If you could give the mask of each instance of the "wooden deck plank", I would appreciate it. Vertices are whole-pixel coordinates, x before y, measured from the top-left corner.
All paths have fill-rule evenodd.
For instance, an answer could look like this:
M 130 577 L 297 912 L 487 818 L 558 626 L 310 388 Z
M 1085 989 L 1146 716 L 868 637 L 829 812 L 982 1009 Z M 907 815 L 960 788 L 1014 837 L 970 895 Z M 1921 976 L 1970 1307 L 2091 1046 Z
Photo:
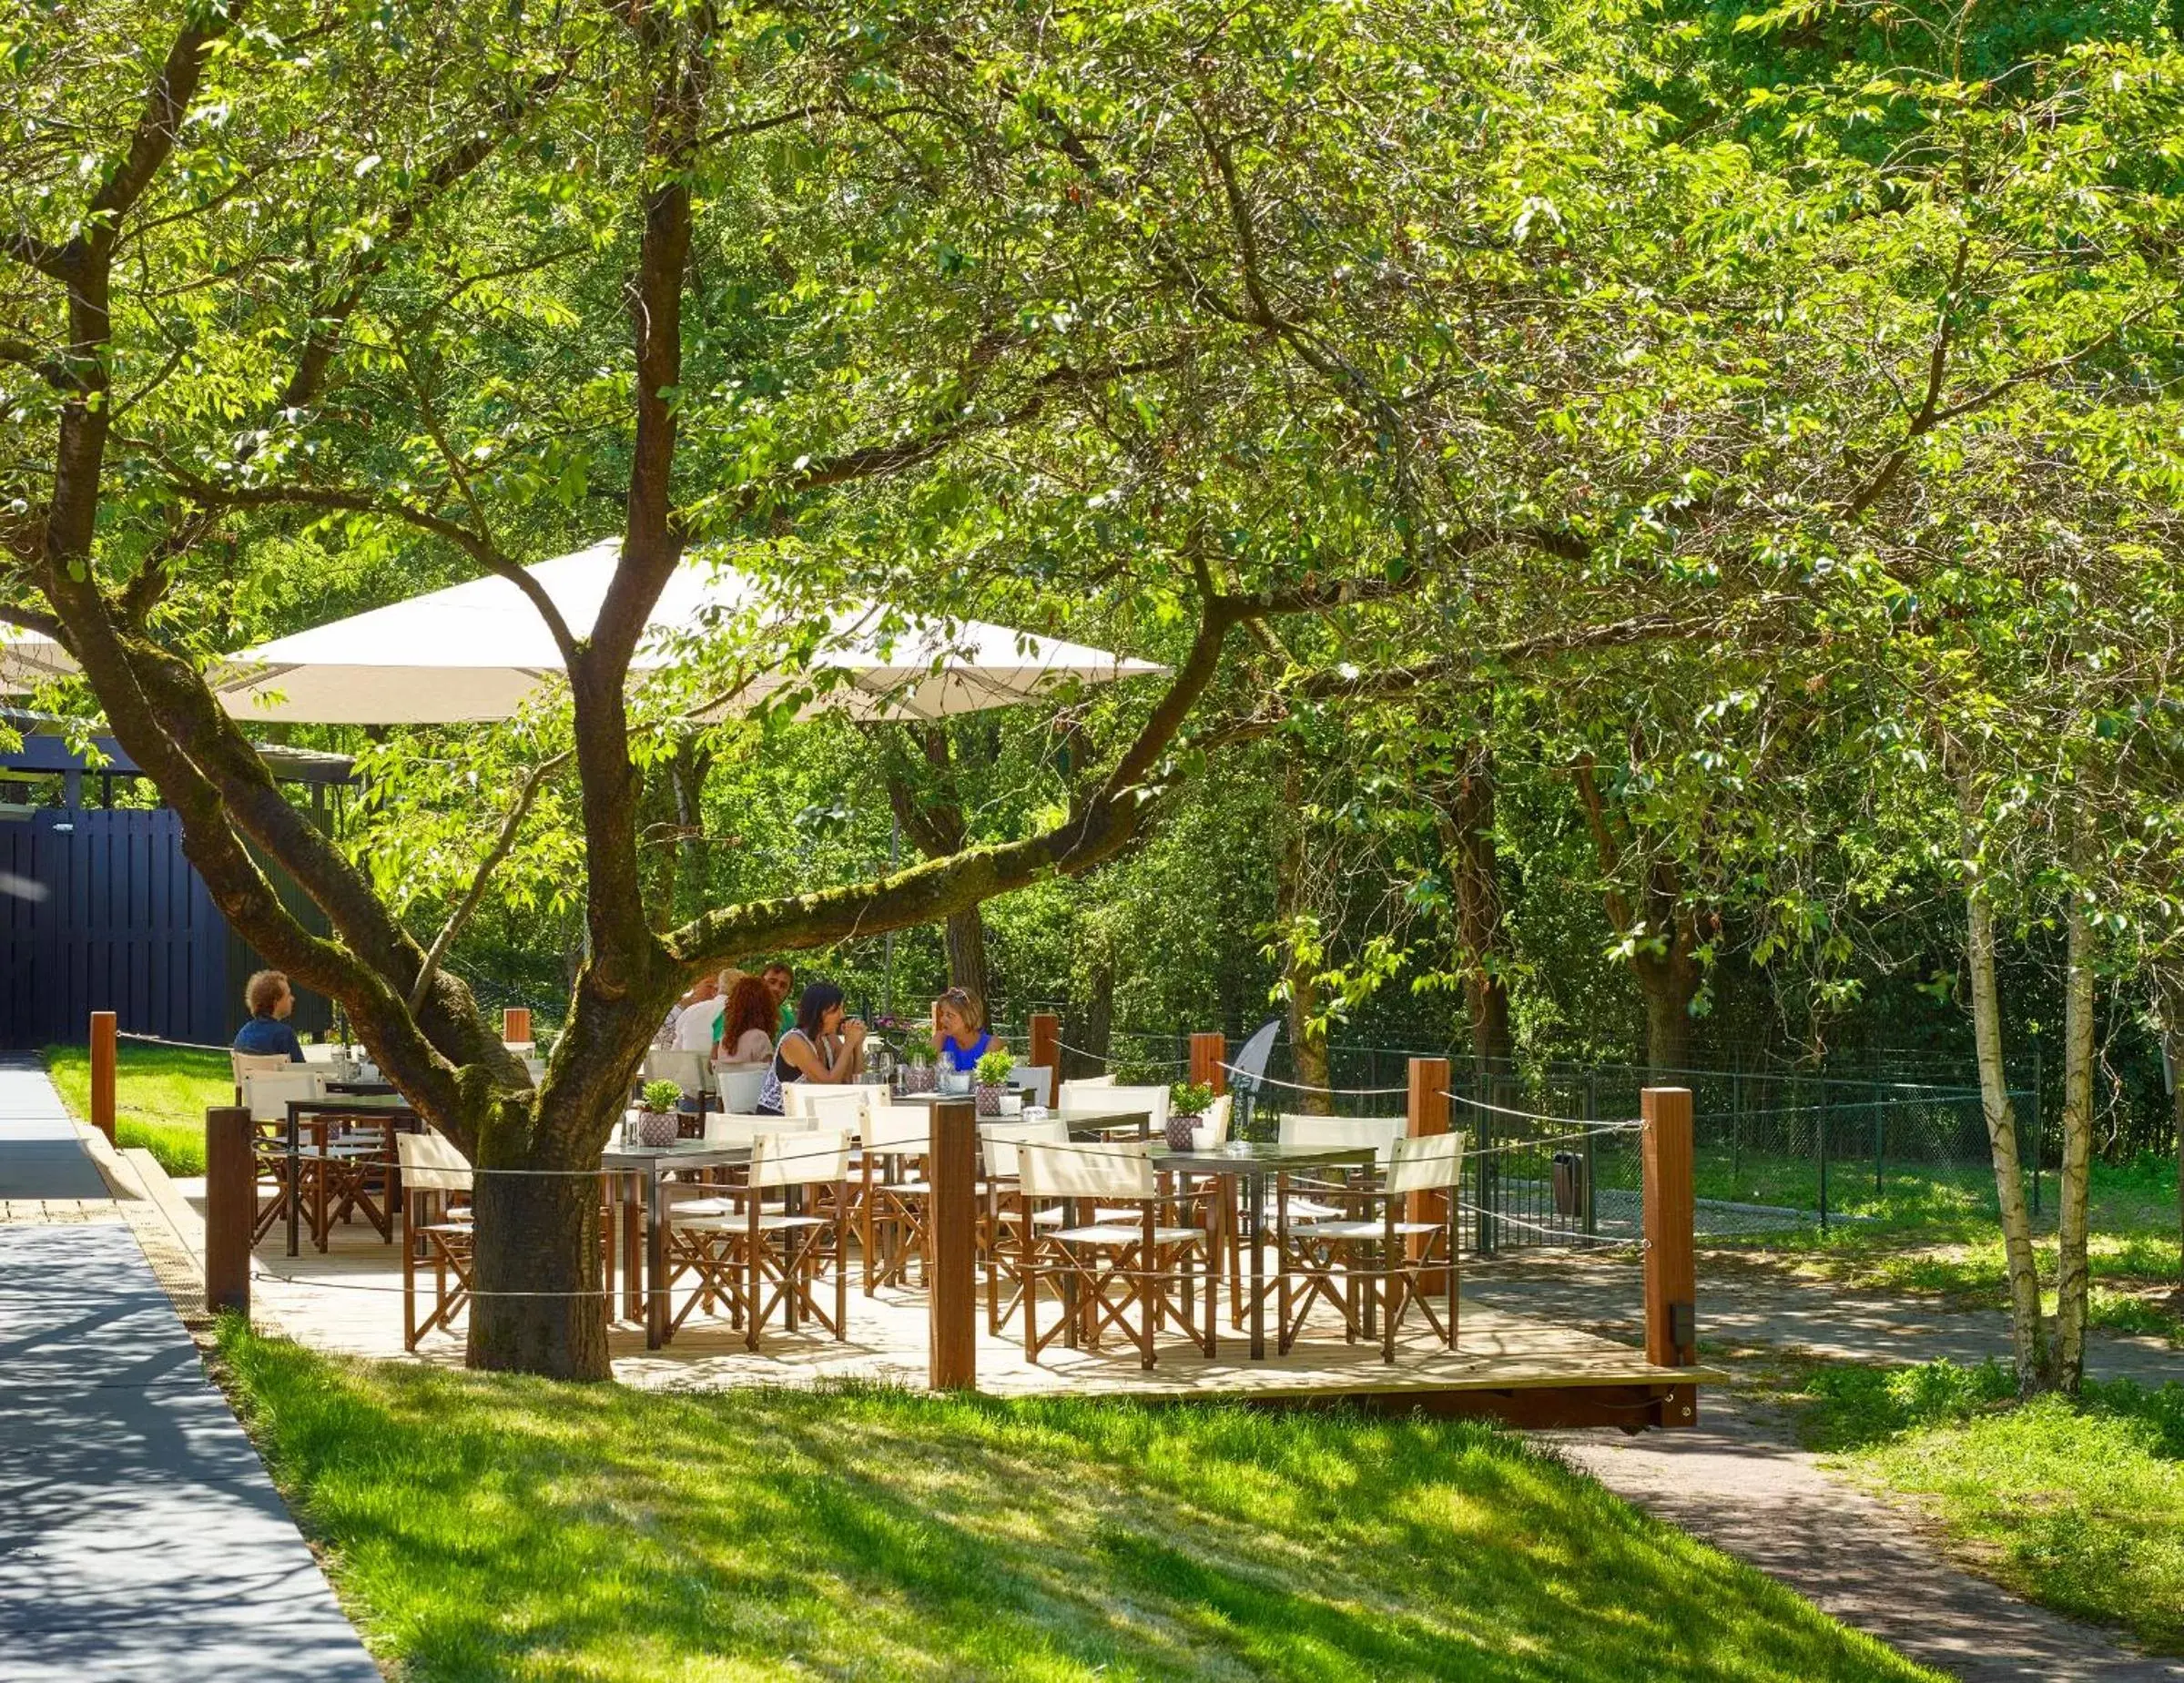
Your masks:
M 982 1307 L 976 1350 L 978 1389 L 990 1395 L 1274 1399 L 1427 1396 L 1448 1394 L 1721 1383 L 1722 1375 L 1707 1369 L 1656 1367 L 1637 1348 L 1567 1326 L 1465 1304 L 1458 1351 L 1446 1350 L 1414 1315 L 1391 1365 L 1381 1361 L 1377 1343 L 1347 1344 L 1333 1313 L 1323 1311 L 1289 1355 L 1249 1362 L 1245 1334 L 1229 1326 L 1224 1304 L 1219 1354 L 1210 1361 L 1177 1334 L 1163 1342 L 1156 1368 L 1143 1371 L 1133 1350 L 1073 1351 L 1054 1345 L 1034 1365 L 1023 1358 L 1019 1322 L 1000 1340 L 985 1333 Z M 922 1291 L 884 1291 L 869 1298 L 852 1289 L 847 1340 L 770 1330 L 755 1355 L 726 1322 L 693 1318 L 666 1349 L 647 1352 L 641 1326 L 617 1321 L 609 1333 L 616 1378 L 642 1388 L 681 1389 L 880 1384 L 922 1388 L 927 1382 L 928 1304 Z M 253 1315 L 260 1325 L 324 1351 L 401 1360 L 399 1252 L 362 1225 L 336 1230 L 330 1252 L 287 1259 L 277 1235 L 258 1250 Z M 461 1332 L 429 1336 L 413 1359 L 456 1366 L 463 1358 Z

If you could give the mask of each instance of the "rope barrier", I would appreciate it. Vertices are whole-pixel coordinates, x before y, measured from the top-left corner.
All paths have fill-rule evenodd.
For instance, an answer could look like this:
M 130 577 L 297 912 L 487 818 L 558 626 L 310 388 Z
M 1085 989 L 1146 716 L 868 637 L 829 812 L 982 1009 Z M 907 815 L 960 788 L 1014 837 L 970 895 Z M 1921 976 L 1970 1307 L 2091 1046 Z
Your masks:
M 1485 1215 L 1497 1225 L 1516 1227 L 1581 1244 L 1594 1244 L 1606 1248 L 1646 1250 L 1651 1242 L 1641 1236 L 1622 1239 L 1610 1236 L 1592 1234 L 1526 1220 L 1459 1201 L 1459 1212 L 1475 1216 Z
M 117 1040 L 127 1040 L 173 1049 L 187 1049 L 224 1054 L 231 1052 L 233 1049 L 229 1047 L 172 1039 L 158 1036 L 131 1031 L 116 1030 Z
M 1222 1063 L 1219 1068 L 1240 1080 L 1300 1092 L 1324 1094 L 1333 1097 L 1374 1097 L 1408 1093 L 1407 1086 L 1372 1088 L 1337 1088 L 1286 1081 L 1260 1073 L 1244 1070 L 1234 1064 Z
M 1529 1112 L 1496 1105 L 1444 1089 L 1440 1096 L 1479 1110 L 1520 1120 L 1560 1125 L 1580 1122 L 1587 1132 L 1630 1131 L 1643 1130 L 1643 1120 L 1617 1119 L 1598 1120 Z

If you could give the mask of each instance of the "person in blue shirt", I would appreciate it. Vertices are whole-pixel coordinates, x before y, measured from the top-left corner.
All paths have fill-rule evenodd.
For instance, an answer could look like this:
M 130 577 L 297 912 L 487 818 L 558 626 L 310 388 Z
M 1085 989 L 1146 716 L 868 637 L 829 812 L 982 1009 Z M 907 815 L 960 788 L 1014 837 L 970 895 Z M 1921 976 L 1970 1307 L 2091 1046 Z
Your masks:
M 252 974 L 246 988 L 246 1002 L 252 1015 L 233 1039 L 233 1050 L 249 1055 L 264 1056 L 285 1055 L 293 1062 L 305 1061 L 297 1034 L 286 1020 L 293 1010 L 294 998 L 285 973 L 269 969 Z
M 985 1029 L 983 1009 L 977 997 L 965 989 L 950 988 L 936 1001 L 933 1013 L 935 1047 L 940 1064 L 946 1069 L 959 1072 L 973 1071 L 980 1058 L 995 1045 L 992 1035 Z

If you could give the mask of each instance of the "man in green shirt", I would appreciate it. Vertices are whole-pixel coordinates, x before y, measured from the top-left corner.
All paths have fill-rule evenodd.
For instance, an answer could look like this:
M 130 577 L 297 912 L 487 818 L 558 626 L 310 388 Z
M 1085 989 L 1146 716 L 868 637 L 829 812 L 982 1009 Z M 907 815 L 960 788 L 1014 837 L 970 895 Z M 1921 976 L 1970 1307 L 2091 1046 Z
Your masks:
M 775 961 L 767 965 L 761 973 L 761 978 L 776 1003 L 778 1021 L 777 1039 L 796 1026 L 796 1011 L 793 998 L 793 974 L 789 966 L 783 961 Z

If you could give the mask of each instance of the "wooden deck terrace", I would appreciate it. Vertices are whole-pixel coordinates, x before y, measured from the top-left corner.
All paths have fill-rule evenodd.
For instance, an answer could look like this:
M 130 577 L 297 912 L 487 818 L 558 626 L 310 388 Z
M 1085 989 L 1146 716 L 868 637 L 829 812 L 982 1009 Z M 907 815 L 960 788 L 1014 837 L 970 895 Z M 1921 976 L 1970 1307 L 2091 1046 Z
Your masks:
M 986 1333 L 982 1308 L 975 1338 L 975 1388 L 995 1397 L 1068 1396 L 1166 1401 L 1222 1399 L 1260 1405 L 1354 1405 L 1379 1411 L 1486 1415 L 1520 1425 L 1613 1425 L 1630 1430 L 1695 1424 L 1697 1386 L 1723 1377 L 1704 1368 L 1656 1366 L 1636 1347 L 1545 1320 L 1462 1303 L 1458 1349 L 1448 1351 L 1415 1315 L 1398 1338 L 1396 1362 L 1384 1363 L 1377 1343 L 1347 1343 L 1338 1316 L 1319 1308 L 1289 1354 L 1254 1361 L 1224 1299 L 1217 1354 L 1210 1360 L 1177 1333 L 1162 1339 L 1154 1368 L 1144 1371 L 1134 1349 L 1112 1342 L 1097 1351 L 1051 1346 L 1035 1364 L 1024 1358 L 1019 1320 L 996 1337 Z M 924 1289 L 882 1289 L 867 1298 L 853 1273 L 845 1340 L 820 1332 L 768 1330 L 754 1353 L 726 1321 L 695 1314 L 665 1346 L 648 1351 L 642 1323 L 623 1318 L 610 1323 L 610 1346 L 616 1379 L 641 1388 L 688 1390 L 868 1384 L 924 1388 L 929 1379 L 929 1300 Z M 251 1315 L 258 1325 L 325 1352 L 460 1366 L 464 1352 L 460 1330 L 428 1334 L 413 1355 L 402 1349 L 401 1253 L 362 1223 L 334 1227 L 328 1252 L 289 1258 L 276 1232 L 254 1253 Z

